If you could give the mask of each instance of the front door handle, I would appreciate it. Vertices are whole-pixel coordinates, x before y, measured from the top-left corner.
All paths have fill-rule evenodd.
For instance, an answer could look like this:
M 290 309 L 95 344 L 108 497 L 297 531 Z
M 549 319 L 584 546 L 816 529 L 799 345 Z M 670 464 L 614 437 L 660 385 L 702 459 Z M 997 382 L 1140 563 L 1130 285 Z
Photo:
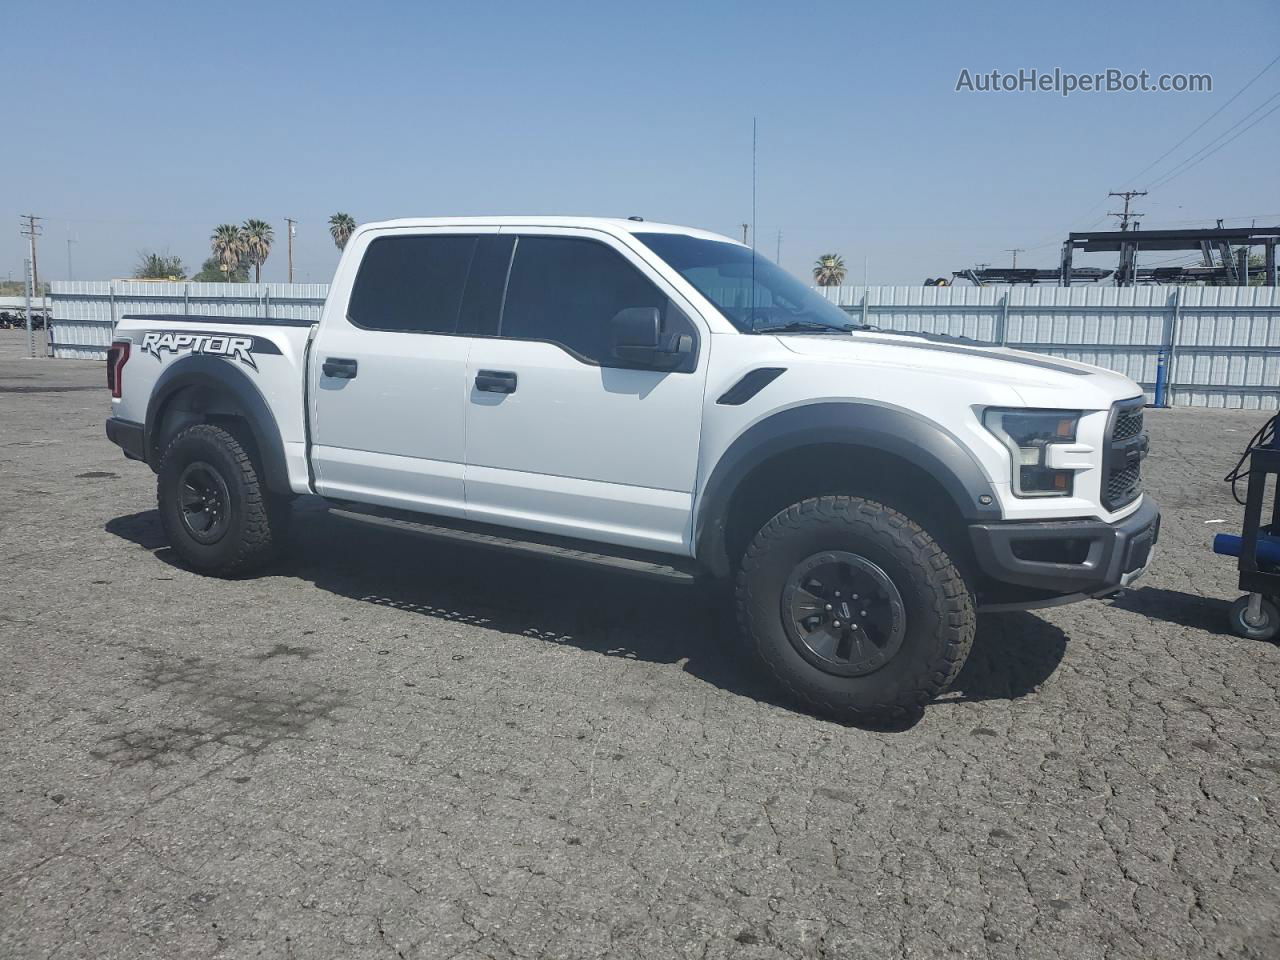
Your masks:
M 515 393 L 517 385 L 517 373 L 506 371 L 479 370 L 475 378 L 475 386 L 478 391 L 505 394 Z
M 322 366 L 323 376 L 340 379 L 353 379 L 357 376 L 358 364 L 355 359 L 330 357 L 325 359 Z

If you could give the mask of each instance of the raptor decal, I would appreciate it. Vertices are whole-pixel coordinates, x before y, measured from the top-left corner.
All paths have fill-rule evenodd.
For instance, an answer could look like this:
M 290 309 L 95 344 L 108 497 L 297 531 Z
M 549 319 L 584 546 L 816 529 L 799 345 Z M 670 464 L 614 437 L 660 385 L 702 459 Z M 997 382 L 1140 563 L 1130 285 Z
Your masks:
M 280 354 L 279 348 L 269 340 L 251 335 L 224 333 L 198 333 L 183 331 L 149 331 L 144 334 L 142 341 L 142 351 L 162 361 L 162 353 L 189 353 L 220 356 L 243 363 L 256 371 L 258 369 L 255 354 Z

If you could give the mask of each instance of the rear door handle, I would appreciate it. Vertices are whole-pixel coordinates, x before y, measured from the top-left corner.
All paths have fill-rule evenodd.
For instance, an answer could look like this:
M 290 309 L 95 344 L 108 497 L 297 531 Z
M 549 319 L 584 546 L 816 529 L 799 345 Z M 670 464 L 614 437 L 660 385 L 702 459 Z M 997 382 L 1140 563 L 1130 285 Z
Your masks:
M 322 372 L 327 377 L 342 379 L 353 379 L 357 376 L 358 364 L 354 358 L 325 358 L 322 367 Z
M 479 370 L 475 378 L 475 386 L 478 391 L 505 394 L 515 393 L 517 385 L 517 373 L 506 371 Z

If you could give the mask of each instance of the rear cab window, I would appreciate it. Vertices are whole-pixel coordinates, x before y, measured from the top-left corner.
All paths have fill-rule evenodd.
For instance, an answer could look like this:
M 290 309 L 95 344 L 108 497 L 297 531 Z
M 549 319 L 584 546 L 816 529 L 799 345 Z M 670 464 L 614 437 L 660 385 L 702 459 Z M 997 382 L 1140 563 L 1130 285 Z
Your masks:
M 370 243 L 363 256 L 348 303 L 347 318 L 358 328 L 381 331 L 454 334 L 458 331 L 464 292 L 479 236 L 408 235 L 380 237 Z

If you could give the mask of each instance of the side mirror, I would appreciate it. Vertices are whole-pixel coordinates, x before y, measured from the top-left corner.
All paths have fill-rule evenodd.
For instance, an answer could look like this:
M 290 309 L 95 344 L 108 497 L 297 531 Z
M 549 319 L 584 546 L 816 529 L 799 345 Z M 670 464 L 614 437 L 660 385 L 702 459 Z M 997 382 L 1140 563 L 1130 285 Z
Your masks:
M 615 357 L 629 365 L 663 369 L 677 368 L 692 352 L 694 344 L 690 335 L 664 335 L 662 331 L 661 313 L 658 308 L 648 307 L 624 308 L 611 319 L 612 351 Z
M 658 356 L 661 337 L 661 315 L 659 309 L 652 307 L 636 307 L 622 309 L 611 319 L 612 351 L 616 358 L 630 364 L 652 365 Z

